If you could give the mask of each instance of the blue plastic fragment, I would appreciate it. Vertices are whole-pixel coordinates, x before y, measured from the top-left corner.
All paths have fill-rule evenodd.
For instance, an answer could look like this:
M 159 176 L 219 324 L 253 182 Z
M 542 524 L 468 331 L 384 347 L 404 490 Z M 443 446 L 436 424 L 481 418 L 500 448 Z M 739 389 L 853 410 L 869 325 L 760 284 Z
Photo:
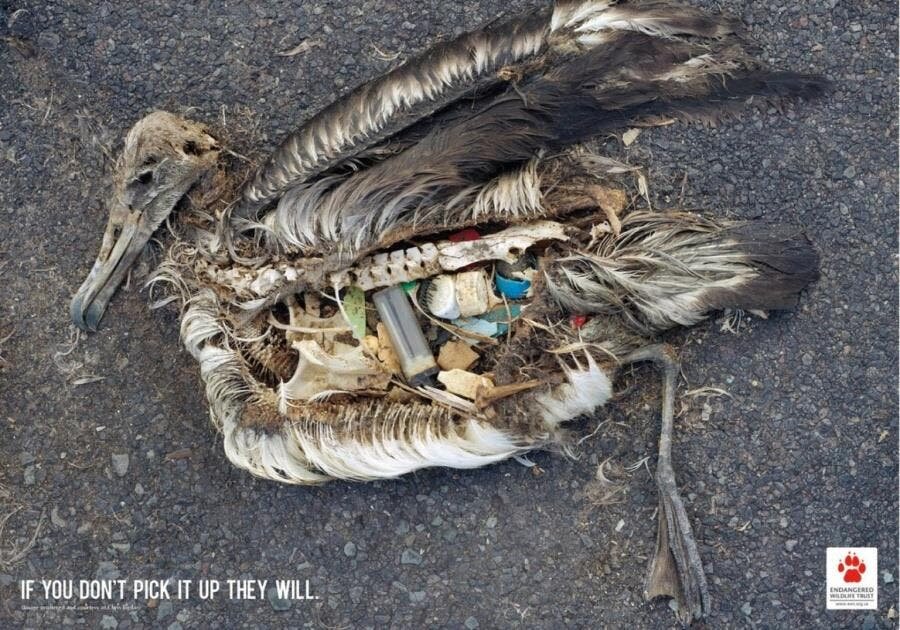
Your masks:
M 503 295 L 509 299 L 521 299 L 525 297 L 528 291 L 531 286 L 531 282 L 527 280 L 506 278 L 498 273 L 495 276 L 495 281 L 498 291 Z
M 462 318 L 453 320 L 452 324 L 465 330 L 487 337 L 495 337 L 506 333 L 509 327 L 509 322 L 521 315 L 521 305 L 509 305 L 509 309 L 505 306 L 497 307 L 487 313 L 478 317 Z
M 493 337 L 501 334 L 500 327 L 496 322 L 489 322 L 483 319 L 474 317 L 472 318 L 465 318 L 453 320 L 452 324 L 467 331 L 486 337 Z

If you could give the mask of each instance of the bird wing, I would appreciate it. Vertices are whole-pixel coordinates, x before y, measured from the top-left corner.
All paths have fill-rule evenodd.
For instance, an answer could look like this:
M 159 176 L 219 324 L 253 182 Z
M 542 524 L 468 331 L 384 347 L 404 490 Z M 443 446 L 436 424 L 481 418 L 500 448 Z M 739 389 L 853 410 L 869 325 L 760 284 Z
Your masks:
M 260 209 L 294 187 L 306 183 L 423 119 L 454 103 L 477 94 L 490 94 L 492 87 L 512 81 L 520 81 L 572 56 L 605 45 L 613 34 L 624 31 L 637 31 L 656 37 L 693 37 L 720 38 L 734 32 L 737 24 L 729 18 L 705 15 L 695 9 L 659 3 L 632 5 L 616 5 L 614 0 L 563 0 L 551 7 L 487 26 L 436 46 L 383 76 L 362 84 L 345 97 L 325 108 L 288 136 L 242 192 L 242 198 L 233 214 L 239 217 L 255 217 Z
M 679 116 L 689 118 L 714 118 L 717 112 L 744 106 L 749 96 L 780 97 L 813 95 L 822 86 L 817 77 L 761 70 L 738 47 L 729 42 L 703 43 L 662 38 L 634 29 L 615 33 L 602 44 L 482 103 L 480 107 L 429 119 L 392 140 L 400 147 L 395 154 L 349 175 L 335 175 L 295 186 L 279 200 L 276 210 L 264 218 L 265 231 L 283 248 L 358 256 L 373 248 L 387 246 L 410 235 L 440 232 L 470 219 L 472 202 L 484 185 L 502 173 L 526 163 L 543 151 L 548 154 L 648 116 Z

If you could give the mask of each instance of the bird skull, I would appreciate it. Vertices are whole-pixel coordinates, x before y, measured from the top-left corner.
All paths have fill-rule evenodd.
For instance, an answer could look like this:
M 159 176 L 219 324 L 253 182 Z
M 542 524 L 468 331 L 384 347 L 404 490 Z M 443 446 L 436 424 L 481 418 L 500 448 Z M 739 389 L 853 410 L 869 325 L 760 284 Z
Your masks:
M 156 111 L 140 120 L 127 135 L 123 152 L 117 164 L 113 194 L 109 204 L 109 219 L 98 256 L 89 274 L 73 298 L 70 307 L 70 316 L 77 327 L 87 330 L 95 330 L 112 296 L 127 274 L 129 268 L 157 229 L 195 182 L 216 163 L 219 152 L 219 144 L 202 126 L 166 112 Z

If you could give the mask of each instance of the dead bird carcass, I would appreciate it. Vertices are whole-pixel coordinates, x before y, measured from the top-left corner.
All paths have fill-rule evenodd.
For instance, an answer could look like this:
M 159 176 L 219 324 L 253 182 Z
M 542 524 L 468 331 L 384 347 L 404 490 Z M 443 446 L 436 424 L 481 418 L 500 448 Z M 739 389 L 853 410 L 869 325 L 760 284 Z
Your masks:
M 71 318 L 81 328 L 94 329 L 129 266 L 159 226 L 172 214 L 181 236 L 169 249 L 154 279 L 169 282 L 183 305 L 181 339 L 200 365 L 214 424 L 222 431 L 228 459 L 258 476 L 290 483 L 391 478 L 428 466 L 473 468 L 565 441 L 564 423 L 607 403 L 618 370 L 636 362 L 653 362 L 663 375 L 662 425 L 657 473 L 660 501 L 657 553 L 651 563 L 646 594 L 675 597 L 683 621 L 708 611 L 707 583 L 686 512 L 676 487 L 671 458 L 673 409 L 678 367 L 673 350 L 656 342 L 656 335 L 673 327 L 692 325 L 720 308 L 779 309 L 793 307 L 801 290 L 816 277 L 817 258 L 808 240 L 795 229 L 754 223 L 729 223 L 686 213 L 642 211 L 626 189 L 632 169 L 578 144 L 602 133 L 660 117 L 707 120 L 742 108 L 748 100 L 815 96 L 824 86 L 817 77 L 765 69 L 742 50 L 733 20 L 661 3 L 631 4 L 572 0 L 459 37 L 360 87 L 301 125 L 235 195 L 227 192 L 245 177 L 203 126 L 160 111 L 143 118 L 128 134 L 117 171 L 108 227 L 95 266 L 71 303 Z

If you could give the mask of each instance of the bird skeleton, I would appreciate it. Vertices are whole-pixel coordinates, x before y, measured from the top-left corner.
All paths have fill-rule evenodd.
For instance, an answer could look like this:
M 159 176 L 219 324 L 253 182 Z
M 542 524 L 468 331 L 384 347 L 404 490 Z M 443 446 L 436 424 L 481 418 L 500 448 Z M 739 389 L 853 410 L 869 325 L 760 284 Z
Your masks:
M 71 317 L 78 327 L 95 330 L 114 292 L 151 236 L 176 208 L 177 235 L 151 282 L 171 284 L 182 307 L 181 340 L 200 366 L 213 423 L 222 433 L 226 456 L 237 466 L 261 477 L 296 484 L 392 478 L 426 467 L 475 468 L 555 444 L 568 448 L 566 422 L 604 406 L 623 367 L 640 362 L 655 363 L 662 375 L 662 424 L 656 477 L 660 504 L 657 546 L 645 594 L 676 598 L 683 623 L 709 612 L 709 598 L 703 567 L 675 480 L 671 454 L 678 358 L 655 338 L 672 327 L 692 325 L 718 309 L 789 309 L 817 273 L 817 258 L 808 240 L 795 228 L 726 222 L 677 211 L 653 212 L 630 200 L 628 179 L 635 168 L 604 157 L 585 143 L 599 134 L 653 119 L 715 120 L 758 100 L 816 96 L 824 83 L 815 76 L 769 70 L 743 52 L 734 20 L 660 2 L 619 4 L 606 0 L 568 0 L 451 40 L 365 84 L 305 122 L 250 176 L 231 163 L 219 140 L 203 126 L 164 112 L 152 112 L 130 129 L 117 165 L 109 221 L 95 265 L 71 302 Z M 465 345 L 464 367 L 445 365 L 455 354 L 442 352 L 443 370 L 433 358 L 448 343 Z M 221 184 L 249 181 L 234 195 L 222 195 Z

